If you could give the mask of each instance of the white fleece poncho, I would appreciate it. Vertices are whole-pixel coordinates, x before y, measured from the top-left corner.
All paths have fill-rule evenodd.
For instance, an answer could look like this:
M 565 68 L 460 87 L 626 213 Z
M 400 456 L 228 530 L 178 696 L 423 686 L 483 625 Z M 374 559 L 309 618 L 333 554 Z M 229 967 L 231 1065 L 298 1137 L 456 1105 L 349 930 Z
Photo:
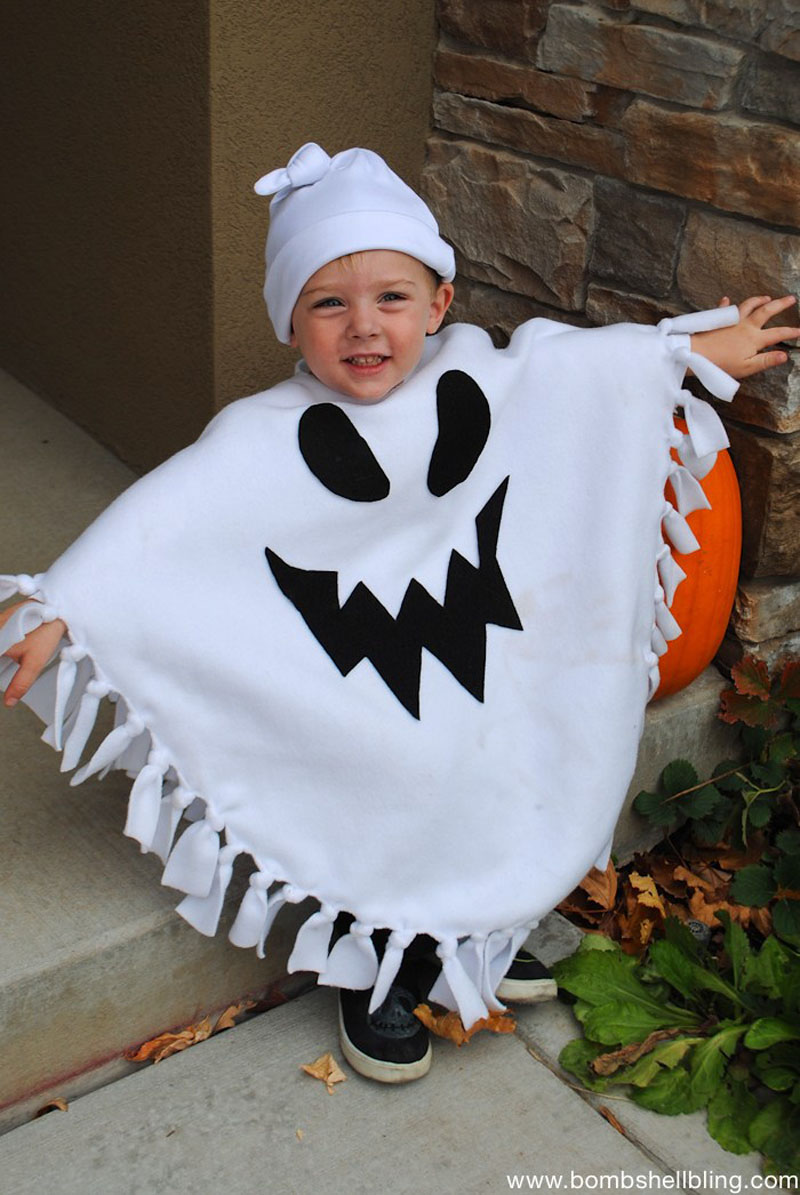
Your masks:
M 416 373 L 381 402 L 364 405 L 334 394 L 307 373 L 225 408 L 195 443 L 131 487 L 42 576 L 1 578 L 0 597 L 35 596 L 0 632 L 0 652 L 42 621 L 62 617 L 70 639 L 29 694 L 30 704 L 51 723 L 44 738 L 62 751 L 65 771 L 79 765 L 101 698 L 118 693 L 117 725 L 72 782 L 113 765 L 134 777 L 125 832 L 166 860 L 164 882 L 186 893 L 178 911 L 203 933 L 214 934 L 235 857 L 250 855 L 254 869 L 230 935 L 233 943 L 262 950 L 282 903 L 315 897 L 320 906 L 299 930 L 289 968 L 317 971 L 323 983 L 374 990 L 373 1008 L 383 999 L 410 940 L 423 931 L 437 939 L 444 969 L 431 997 L 459 1010 L 466 1025 L 499 1006 L 493 992 L 525 934 L 596 864 L 604 867 L 618 814 L 633 772 L 646 702 L 658 683 L 658 657 L 679 631 L 667 608 L 682 574 L 669 553 L 698 546 L 683 516 L 707 503 L 698 481 L 727 439 L 714 411 L 680 387 L 687 363 L 715 394 L 730 399 L 736 383 L 689 349 L 687 333 L 735 320 L 735 307 L 646 328 L 630 325 L 579 331 L 538 319 L 522 326 L 502 352 L 477 328 L 456 324 L 429 341 Z M 351 931 L 330 948 L 332 922 L 341 910 L 356 916 Z M 380 963 L 370 935 L 377 927 L 392 931 Z M 684 406 L 690 434 L 684 438 L 672 424 L 675 405 Z M 669 476 L 679 509 L 664 501 Z M 6 660 L 0 678 L 6 684 L 15 666 Z

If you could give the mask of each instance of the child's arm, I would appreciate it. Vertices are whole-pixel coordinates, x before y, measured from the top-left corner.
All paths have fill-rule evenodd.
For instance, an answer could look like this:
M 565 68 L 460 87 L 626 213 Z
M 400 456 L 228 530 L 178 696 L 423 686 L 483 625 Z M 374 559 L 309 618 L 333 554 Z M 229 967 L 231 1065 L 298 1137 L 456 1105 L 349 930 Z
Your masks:
M 764 323 L 796 303 L 793 295 L 773 300 L 766 296 L 750 297 L 739 305 L 739 324 L 713 331 L 694 334 L 691 338 L 691 349 L 704 356 L 736 379 L 744 378 L 784 363 L 788 359 L 784 350 L 762 351 L 782 341 L 800 337 L 800 328 L 788 326 L 765 328 Z M 727 305 L 728 300 L 723 300 L 723 305 Z
M 57 650 L 58 645 L 67 630 L 66 625 L 62 620 L 58 619 L 51 622 L 44 623 L 26 635 L 24 639 L 7 650 L 5 654 L 19 665 L 6 690 L 3 700 L 4 705 L 9 708 L 13 707 L 28 690 Z M 0 628 L 4 625 L 19 606 L 26 603 L 18 603 L 0 612 Z

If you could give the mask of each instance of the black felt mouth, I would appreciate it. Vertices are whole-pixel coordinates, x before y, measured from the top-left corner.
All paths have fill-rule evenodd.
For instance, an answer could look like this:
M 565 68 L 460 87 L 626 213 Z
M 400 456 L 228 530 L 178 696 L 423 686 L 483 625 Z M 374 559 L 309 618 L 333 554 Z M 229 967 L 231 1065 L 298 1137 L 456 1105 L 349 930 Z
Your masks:
M 300 613 L 308 627 L 344 677 L 363 659 L 368 659 L 404 708 L 418 720 L 422 648 L 427 648 L 477 701 L 484 701 L 487 624 L 523 630 L 497 560 L 497 543 L 509 477 L 505 478 L 475 519 L 479 560 L 477 568 L 455 550 L 451 551 L 444 602 L 439 604 L 415 578 L 410 581 L 395 619 L 362 581 L 357 584 L 343 605 L 339 606 L 336 571 L 306 570 L 288 564 L 269 548 L 265 549 L 268 565 L 281 591 Z

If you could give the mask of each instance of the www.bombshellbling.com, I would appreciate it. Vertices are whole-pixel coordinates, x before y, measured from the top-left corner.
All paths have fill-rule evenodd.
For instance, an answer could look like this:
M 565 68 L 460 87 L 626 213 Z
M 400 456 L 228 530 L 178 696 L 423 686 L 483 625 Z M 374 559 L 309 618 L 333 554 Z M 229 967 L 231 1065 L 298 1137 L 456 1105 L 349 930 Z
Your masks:
M 633 1174 L 624 1171 L 608 1174 L 580 1174 L 573 1172 L 566 1174 L 507 1174 L 506 1179 L 508 1189 L 523 1191 L 612 1191 L 628 1191 L 723 1192 L 730 1195 L 743 1195 L 748 1191 L 797 1191 L 800 1187 L 800 1180 L 797 1175 L 754 1175 L 747 1178 L 740 1175 L 721 1174 L 707 1170 L 698 1171 L 680 1170 L 670 1174 L 663 1174 L 655 1171 Z

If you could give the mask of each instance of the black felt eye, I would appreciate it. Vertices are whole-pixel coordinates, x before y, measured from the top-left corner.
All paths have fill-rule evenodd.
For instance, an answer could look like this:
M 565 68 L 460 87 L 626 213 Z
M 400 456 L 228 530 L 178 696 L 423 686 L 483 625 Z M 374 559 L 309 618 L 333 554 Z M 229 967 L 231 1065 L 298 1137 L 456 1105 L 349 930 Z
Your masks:
M 328 490 L 346 499 L 361 502 L 379 501 L 389 495 L 390 483 L 366 441 L 357 430 L 343 409 L 332 404 L 326 403 L 308 408 L 300 419 L 298 435 L 300 451 L 309 469 Z
M 437 409 L 439 429 L 428 472 L 427 483 L 429 491 L 436 496 L 443 496 L 467 478 L 477 462 L 488 438 L 491 420 L 489 404 L 481 389 L 470 376 L 459 370 L 451 370 L 443 374 L 437 385 Z

